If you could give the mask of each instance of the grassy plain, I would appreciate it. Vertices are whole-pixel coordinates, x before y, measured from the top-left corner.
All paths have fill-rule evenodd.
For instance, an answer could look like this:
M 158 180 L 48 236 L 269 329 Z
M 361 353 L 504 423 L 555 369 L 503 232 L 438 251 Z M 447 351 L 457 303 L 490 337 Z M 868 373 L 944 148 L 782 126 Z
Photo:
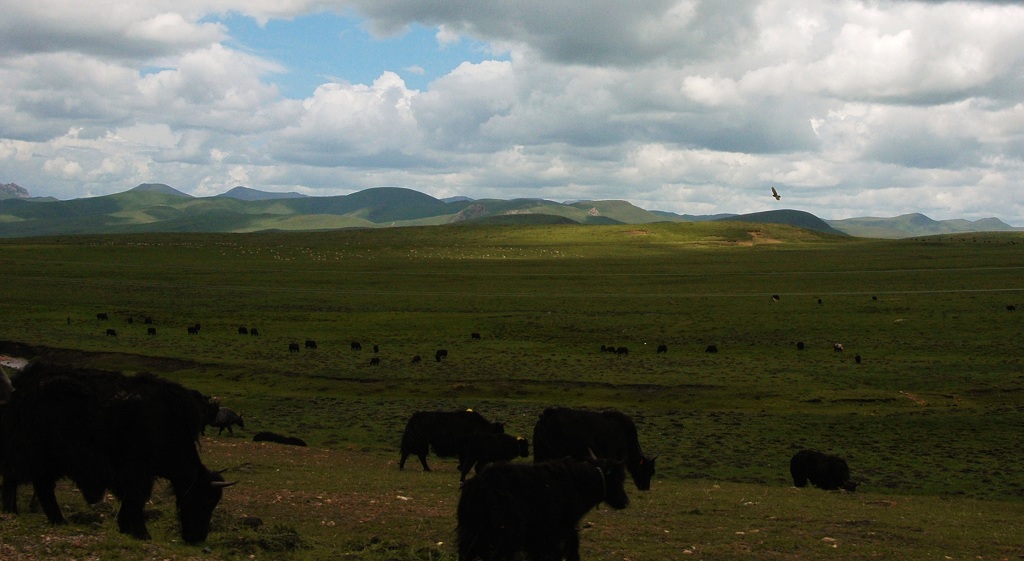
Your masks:
M 0 241 L 3 290 L 0 341 L 65 351 L 68 360 L 130 371 L 151 370 L 213 395 L 245 415 L 247 429 L 234 437 L 211 435 L 203 440 L 204 462 L 240 480 L 220 505 L 206 550 L 176 544 L 173 503 L 163 491 L 154 496 L 153 542 L 142 544 L 118 535 L 107 510 L 86 507 L 71 489 L 62 489 L 66 511 L 97 523 L 50 529 L 40 513 L 0 517 L 0 558 L 421 559 L 454 559 L 454 510 L 459 488 L 453 460 L 433 459 L 434 473 L 397 469 L 397 444 L 406 419 L 415 410 L 471 407 L 529 438 L 536 415 L 546 406 L 615 407 L 635 417 L 645 451 L 661 454 L 652 492 L 629 491 L 634 504 L 620 513 L 602 509 L 588 515 L 582 536 L 584 559 L 999 559 L 1024 557 L 1024 479 L 1019 458 L 1024 426 L 1024 271 L 1022 234 L 973 234 L 893 241 L 838 238 L 782 226 L 729 223 L 679 223 L 636 226 L 455 226 L 293 234 L 89 236 Z M 792 489 L 787 459 L 805 446 L 844 455 L 861 487 L 852 494 Z M 260 429 L 301 436 L 312 446 L 302 450 L 248 441 Z M 318 349 L 288 353 L 288 343 L 316 339 Z M 626 357 L 602 352 L 601 345 L 629 347 Z M 238 335 L 238 326 L 259 328 L 259 337 Z M 245 515 L 262 519 L 260 528 L 247 527 Z M 437 348 L 449 350 L 448 360 L 434 362 Z

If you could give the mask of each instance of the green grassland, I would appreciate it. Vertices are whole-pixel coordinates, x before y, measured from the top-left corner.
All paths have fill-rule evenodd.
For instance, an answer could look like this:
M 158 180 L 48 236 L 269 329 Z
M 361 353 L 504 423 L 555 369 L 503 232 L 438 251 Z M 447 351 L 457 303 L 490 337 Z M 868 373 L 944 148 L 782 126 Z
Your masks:
M 72 362 L 132 371 L 153 371 L 215 396 L 245 416 L 246 431 L 203 438 L 203 461 L 240 481 L 219 506 L 206 550 L 176 544 L 172 500 L 161 490 L 154 497 L 153 543 L 142 544 L 118 535 L 107 511 L 84 505 L 71 488 L 61 488 L 65 510 L 92 522 L 51 529 L 39 513 L 0 517 L 1 558 L 454 559 L 454 510 L 459 491 L 455 460 L 433 459 L 434 473 L 397 469 L 397 445 L 406 419 L 413 410 L 470 408 L 506 423 L 507 431 L 529 437 L 538 414 L 548 405 L 620 409 L 635 417 L 645 451 L 660 454 L 654 487 L 647 494 L 628 488 L 633 504 L 621 513 L 602 508 L 588 515 L 582 534 L 584 559 L 999 559 L 1024 557 L 1024 472 L 1020 469 L 1024 398 L 1024 233 L 972 234 L 897 240 L 850 239 L 779 225 L 711 222 L 631 225 L 442 226 L 304 233 L 117 235 L 1 240 L 0 353 L 52 352 Z M 855 494 L 791 488 L 787 459 L 805 446 L 845 456 L 860 487 Z M 302 436 L 311 446 L 303 450 L 249 442 L 259 429 Z M 288 343 L 316 339 L 318 349 L 288 353 Z M 602 345 L 629 347 L 628 356 L 601 352 Z M 238 326 L 259 328 L 259 337 L 238 335 Z M 439 347 L 450 351 L 442 363 L 432 358 Z M 254 515 L 265 523 L 254 529 L 243 524 Z M 198 336 L 185 330 L 201 323 Z

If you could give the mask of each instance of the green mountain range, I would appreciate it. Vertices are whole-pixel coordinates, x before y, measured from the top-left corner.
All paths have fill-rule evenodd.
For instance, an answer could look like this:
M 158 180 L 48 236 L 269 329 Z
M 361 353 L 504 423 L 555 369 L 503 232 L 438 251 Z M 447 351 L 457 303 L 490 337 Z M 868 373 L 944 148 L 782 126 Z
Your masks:
M 169 232 L 227 232 L 294 231 L 450 224 L 464 222 L 503 224 L 569 223 L 590 224 L 638 224 L 671 221 L 727 220 L 786 224 L 817 231 L 858 236 L 894 238 L 953 232 L 1015 230 L 997 219 L 934 221 L 922 215 L 907 215 L 890 219 L 867 218 L 827 221 L 799 210 L 776 210 L 743 215 L 695 216 L 645 210 L 621 200 L 558 202 L 540 199 L 472 199 L 461 197 L 443 200 L 410 189 L 395 187 L 372 188 L 342 196 L 312 197 L 294 193 L 268 193 L 240 186 L 214 197 L 194 197 L 162 184 L 144 184 L 123 193 L 62 201 L 49 198 L 31 198 L 23 188 L 7 190 L 18 195 L 0 198 L 0 238 L 74 234 Z

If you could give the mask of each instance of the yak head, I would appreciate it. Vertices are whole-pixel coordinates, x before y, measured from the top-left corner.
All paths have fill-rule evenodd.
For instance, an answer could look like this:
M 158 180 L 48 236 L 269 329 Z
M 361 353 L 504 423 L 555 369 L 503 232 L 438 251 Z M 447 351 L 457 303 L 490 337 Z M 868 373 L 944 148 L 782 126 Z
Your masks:
M 186 489 L 179 491 L 176 487 L 177 508 L 181 529 L 182 538 L 186 543 L 193 544 L 205 541 L 208 535 L 213 511 L 221 499 L 223 489 L 238 482 L 226 482 L 220 472 L 213 472 L 203 469 Z
M 595 467 L 600 473 L 603 486 L 603 496 L 602 501 L 615 509 L 622 509 L 628 507 L 629 499 L 624 489 L 625 475 L 625 466 L 624 462 L 608 459 L 595 457 L 592 451 L 588 449 L 588 456 L 585 461 Z
M 648 456 L 641 454 L 638 464 L 634 466 L 630 466 L 630 471 L 638 490 L 650 490 L 651 479 L 655 472 L 655 461 L 658 455 Z

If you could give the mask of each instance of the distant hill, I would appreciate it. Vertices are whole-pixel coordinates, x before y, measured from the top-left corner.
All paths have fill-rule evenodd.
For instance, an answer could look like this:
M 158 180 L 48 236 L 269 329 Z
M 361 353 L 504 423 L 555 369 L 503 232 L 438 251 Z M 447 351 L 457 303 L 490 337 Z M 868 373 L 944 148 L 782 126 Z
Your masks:
M 246 201 L 281 199 L 306 197 L 306 195 L 294 192 L 287 192 L 283 193 L 262 191 L 241 186 L 236 186 L 230 190 L 216 197 L 226 197 Z
M 937 221 L 917 212 L 890 218 L 862 217 L 827 221 L 830 225 L 851 235 L 861 237 L 894 239 L 930 235 L 987 231 L 1009 231 L 1022 230 L 1008 225 L 996 218 L 988 218 L 975 221 L 956 219 Z
M 157 193 L 168 195 L 178 196 L 188 198 L 193 198 L 192 196 L 164 184 L 140 184 L 140 185 L 130 190 L 129 192 L 134 192 Z
M 723 220 L 783 224 L 824 233 L 871 237 L 902 237 L 968 231 L 992 231 L 1015 230 L 995 218 L 976 221 L 934 221 L 922 215 L 906 215 L 890 219 L 874 218 L 827 221 L 799 210 L 776 210 L 750 214 L 697 216 L 646 210 L 621 200 L 559 202 L 542 199 L 473 199 L 458 196 L 443 200 L 403 187 L 372 188 L 346 195 L 318 197 L 289 193 L 269 193 L 241 186 L 213 197 L 194 197 L 164 184 L 151 183 L 118 194 L 61 201 L 53 199 L 26 198 L 23 189 L 8 186 L 1 192 L 20 193 L 16 196 L 0 197 L 0 237 L 111 233 L 305 231 L 350 228 L 369 228 L 455 224 L 642 224 L 660 222 L 686 222 Z
M 745 214 L 716 219 L 718 221 L 733 221 L 763 223 L 785 224 L 819 232 L 840 235 L 846 235 L 846 233 L 831 226 L 823 220 L 812 214 L 802 211 L 786 209 L 787 210 L 776 210 Z

